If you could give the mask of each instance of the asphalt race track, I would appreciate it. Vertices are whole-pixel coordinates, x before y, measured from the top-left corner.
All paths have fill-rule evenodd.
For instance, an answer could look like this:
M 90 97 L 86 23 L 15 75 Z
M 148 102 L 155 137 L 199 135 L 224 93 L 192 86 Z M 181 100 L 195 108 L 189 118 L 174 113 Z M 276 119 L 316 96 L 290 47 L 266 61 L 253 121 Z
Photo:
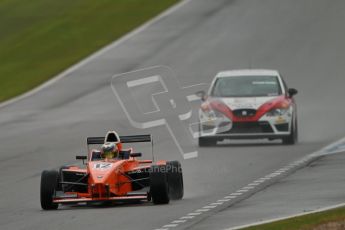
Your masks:
M 345 76 L 345 13 L 345 1 L 341 0 L 237 0 L 191 0 L 180 8 L 119 45 L 112 48 L 71 72 L 64 78 L 31 96 L 4 107 L 0 108 L 0 229 L 44 229 L 157 229 L 188 213 L 220 198 L 271 172 L 340 138 L 345 136 Z M 155 65 L 166 65 L 173 69 L 182 85 L 189 85 L 204 82 L 209 83 L 219 70 L 246 68 L 271 68 L 280 70 L 289 86 L 299 89 L 297 97 L 299 119 L 300 143 L 294 146 L 283 146 L 276 142 L 228 142 L 215 147 L 197 149 L 200 155 L 196 158 L 183 160 L 166 129 L 162 127 L 146 130 L 138 130 L 132 127 L 111 90 L 110 83 L 112 75 Z M 185 196 L 182 201 L 173 201 L 168 205 L 155 206 L 150 204 L 134 205 L 120 205 L 112 207 L 63 207 L 56 211 L 42 211 L 39 202 L 39 190 L 40 174 L 43 169 L 57 168 L 61 165 L 74 162 L 74 155 L 86 152 L 85 137 L 103 135 L 110 128 L 124 134 L 151 132 L 155 139 L 156 158 L 181 161 L 184 172 Z

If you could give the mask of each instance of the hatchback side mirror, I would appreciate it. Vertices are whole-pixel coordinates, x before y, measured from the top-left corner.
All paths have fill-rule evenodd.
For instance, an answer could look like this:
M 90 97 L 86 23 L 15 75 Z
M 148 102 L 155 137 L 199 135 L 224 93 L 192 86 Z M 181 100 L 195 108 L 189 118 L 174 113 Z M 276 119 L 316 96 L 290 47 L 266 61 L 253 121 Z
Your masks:
M 205 91 L 199 91 L 194 94 L 199 97 L 201 97 L 199 98 L 203 101 L 205 101 L 207 97 Z
M 292 97 L 298 93 L 298 91 L 297 90 L 293 88 L 289 88 L 288 91 L 289 98 L 290 97 Z

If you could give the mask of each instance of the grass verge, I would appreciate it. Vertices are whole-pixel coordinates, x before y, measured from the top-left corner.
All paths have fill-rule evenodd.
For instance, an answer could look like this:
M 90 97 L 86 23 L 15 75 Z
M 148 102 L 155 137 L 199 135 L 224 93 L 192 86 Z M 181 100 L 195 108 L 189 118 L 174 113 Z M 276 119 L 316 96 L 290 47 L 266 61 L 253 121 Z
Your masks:
M 54 76 L 60 72 L 142 24 L 180 0 L 61 0 L 32 0 L 28 1 L 16 0 L 1 0 L 0 6 L 0 102 L 23 93 L 33 88 Z
M 345 229 L 345 207 L 338 208 L 322 212 L 304 215 L 299 217 L 292 218 L 271 223 L 255 226 L 242 229 L 244 230 L 317 230 L 326 229 L 324 230 L 331 229 L 333 230 L 338 229 Z

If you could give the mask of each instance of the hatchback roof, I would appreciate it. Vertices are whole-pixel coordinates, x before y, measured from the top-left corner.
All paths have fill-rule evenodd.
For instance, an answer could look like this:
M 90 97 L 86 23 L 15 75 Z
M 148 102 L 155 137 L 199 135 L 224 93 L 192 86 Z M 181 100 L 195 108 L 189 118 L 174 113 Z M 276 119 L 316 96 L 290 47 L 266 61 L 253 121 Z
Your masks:
M 262 76 L 278 76 L 279 74 L 280 73 L 276 70 L 262 69 L 240 69 L 238 70 L 232 70 L 222 71 L 217 74 L 216 77 L 225 77 L 244 76 L 257 76 L 255 75 Z

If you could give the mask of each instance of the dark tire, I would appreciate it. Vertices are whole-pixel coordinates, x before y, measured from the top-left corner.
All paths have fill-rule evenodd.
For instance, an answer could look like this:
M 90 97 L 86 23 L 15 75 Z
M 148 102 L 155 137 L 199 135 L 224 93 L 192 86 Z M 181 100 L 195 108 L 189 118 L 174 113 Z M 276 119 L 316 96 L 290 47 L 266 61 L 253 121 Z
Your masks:
M 184 192 L 183 177 L 182 170 L 180 162 L 176 161 L 170 161 L 172 162 L 167 162 L 167 173 L 169 188 L 169 194 L 170 198 L 175 200 L 182 199 Z
M 169 193 L 169 188 L 167 179 L 166 166 L 151 166 L 150 179 L 150 193 L 152 200 L 154 204 L 168 204 L 170 200 Z
M 204 137 L 199 137 L 198 140 L 199 147 L 214 146 L 217 144 L 217 140 L 216 138 Z
M 57 171 L 53 170 L 50 171 L 46 170 L 42 172 L 41 176 L 40 197 L 41 205 L 42 209 L 47 210 L 54 210 L 58 208 L 58 204 L 54 203 L 53 202 L 53 197 L 55 193 L 57 187 L 59 174 Z
M 282 138 L 282 141 L 284 145 L 293 145 L 297 143 L 298 141 L 298 130 L 297 119 L 293 121 L 292 126 L 291 134 L 288 137 Z

